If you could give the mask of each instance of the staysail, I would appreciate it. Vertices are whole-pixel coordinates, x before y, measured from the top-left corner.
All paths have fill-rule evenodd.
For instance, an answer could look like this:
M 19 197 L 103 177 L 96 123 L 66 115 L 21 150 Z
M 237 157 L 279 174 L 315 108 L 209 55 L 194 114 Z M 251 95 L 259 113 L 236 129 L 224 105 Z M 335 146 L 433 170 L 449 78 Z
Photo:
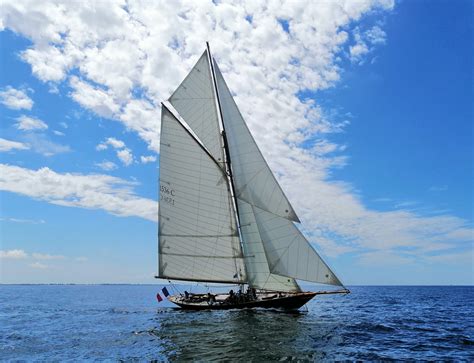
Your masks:
M 238 205 L 239 209 L 241 233 L 243 241 L 243 249 L 245 257 L 245 261 L 248 283 L 252 287 L 265 290 L 282 291 L 301 291 L 295 280 L 292 278 L 271 273 L 269 265 L 255 216 L 251 205 L 238 198 Z
M 241 199 L 253 205 L 293 221 L 300 222 L 294 210 L 274 176 L 254 140 L 237 106 L 215 61 L 214 64 L 215 69 L 220 101 L 229 149 L 232 160 L 232 166 L 236 191 L 236 197 Z
M 171 279 L 234 283 L 245 282 L 244 268 L 237 227 L 233 213 L 225 173 L 210 156 L 202 145 L 190 135 L 186 128 L 166 107 L 162 107 L 162 119 L 160 149 L 160 196 L 159 219 L 159 277 Z

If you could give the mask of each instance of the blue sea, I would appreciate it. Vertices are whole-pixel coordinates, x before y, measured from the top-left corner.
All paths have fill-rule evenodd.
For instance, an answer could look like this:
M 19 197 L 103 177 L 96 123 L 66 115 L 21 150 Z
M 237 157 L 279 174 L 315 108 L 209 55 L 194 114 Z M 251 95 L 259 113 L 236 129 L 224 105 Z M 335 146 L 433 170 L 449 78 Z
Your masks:
M 391 286 L 349 287 L 353 293 L 346 296 L 334 295 L 318 296 L 298 313 L 286 313 L 274 311 L 252 310 L 188 312 L 173 308 L 170 302 L 157 303 L 155 296 L 162 286 L 154 285 L 0 285 L 0 360 L 135 360 L 178 361 L 184 360 L 205 361 L 253 361 L 386 360 L 441 360 L 474 361 L 474 287 L 403 287 Z

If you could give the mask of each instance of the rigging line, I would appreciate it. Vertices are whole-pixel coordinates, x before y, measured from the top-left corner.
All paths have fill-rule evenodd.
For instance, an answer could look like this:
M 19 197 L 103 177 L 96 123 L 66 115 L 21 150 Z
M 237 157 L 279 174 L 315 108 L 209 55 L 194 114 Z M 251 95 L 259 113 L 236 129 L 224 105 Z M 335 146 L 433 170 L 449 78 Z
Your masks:
M 186 122 L 180 115 L 172 105 L 167 101 L 160 103 L 182 127 L 187 133 L 211 159 L 216 165 L 223 174 L 226 175 L 226 172 L 222 168 L 220 164 L 203 144 L 199 138 L 188 128 Z
M 232 201 L 232 205 L 234 208 L 236 221 L 239 234 L 239 240 L 240 248 L 243 253 L 244 249 L 243 242 L 243 237 L 240 226 L 240 217 L 238 205 L 236 198 L 236 191 L 232 171 L 231 160 L 223 118 L 222 110 L 216 77 L 216 75 L 210 49 L 209 42 L 206 42 L 206 47 L 211 75 L 212 81 L 214 88 L 216 105 L 218 110 L 219 120 L 218 118 L 219 126 L 223 129 L 221 134 L 223 142 L 224 150 L 224 154 L 226 169 L 227 178 L 229 187 L 229 191 L 231 195 Z M 240 278 L 241 274 L 236 264 L 236 271 Z M 244 268 L 245 274 L 247 277 L 247 270 L 244 262 Z

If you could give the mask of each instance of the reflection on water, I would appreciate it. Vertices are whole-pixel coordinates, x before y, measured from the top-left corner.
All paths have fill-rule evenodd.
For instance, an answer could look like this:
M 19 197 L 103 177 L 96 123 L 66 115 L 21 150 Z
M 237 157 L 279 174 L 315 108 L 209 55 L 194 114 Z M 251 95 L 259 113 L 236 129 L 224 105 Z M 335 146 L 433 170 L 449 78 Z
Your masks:
M 302 352 L 295 342 L 301 341 L 303 336 L 307 335 L 311 330 L 307 313 L 285 313 L 274 311 L 251 310 L 205 311 L 201 312 L 179 311 L 174 311 L 166 317 L 165 321 L 162 320 L 163 316 L 159 315 L 155 318 L 157 323 L 161 322 L 159 329 L 154 329 L 150 333 L 156 336 L 165 347 L 165 352 L 170 358 L 179 359 L 217 360 L 222 359 L 257 360 L 273 360 L 285 357 L 301 357 Z

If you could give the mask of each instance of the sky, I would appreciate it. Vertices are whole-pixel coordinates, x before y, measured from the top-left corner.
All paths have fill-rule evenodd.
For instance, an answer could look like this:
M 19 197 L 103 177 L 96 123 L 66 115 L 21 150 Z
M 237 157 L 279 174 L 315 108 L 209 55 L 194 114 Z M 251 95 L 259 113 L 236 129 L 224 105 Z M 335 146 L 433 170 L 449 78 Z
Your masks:
M 157 252 L 160 103 L 169 97 L 204 51 L 206 39 L 258 144 L 302 222 L 300 229 L 346 285 L 394 284 L 427 285 L 474 284 L 473 171 L 473 10 L 471 1 L 420 1 L 361 0 L 325 2 L 245 1 L 69 2 L 3 1 L 0 16 L 0 283 L 155 283 Z

